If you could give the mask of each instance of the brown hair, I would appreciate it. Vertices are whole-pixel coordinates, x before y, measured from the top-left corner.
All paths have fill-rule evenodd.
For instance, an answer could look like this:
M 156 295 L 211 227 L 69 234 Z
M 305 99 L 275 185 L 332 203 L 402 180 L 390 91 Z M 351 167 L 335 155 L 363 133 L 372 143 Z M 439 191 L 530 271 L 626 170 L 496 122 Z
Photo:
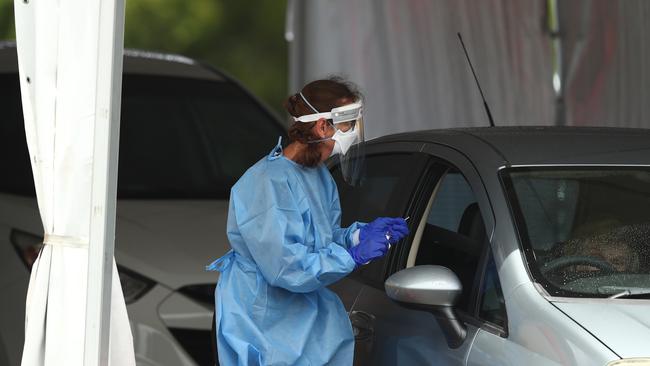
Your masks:
M 331 78 L 313 81 L 304 86 L 301 91 L 304 96 L 311 105 L 319 112 L 328 112 L 334 108 L 359 100 L 361 96 L 354 85 L 347 81 L 339 77 L 329 77 Z M 308 143 L 317 139 L 312 130 L 317 122 L 295 122 L 289 129 L 288 133 L 289 141 L 294 142 L 296 141 L 307 145 L 306 149 L 297 157 L 296 161 L 303 166 L 312 167 L 316 166 L 320 161 L 319 143 Z M 303 99 L 298 92 L 285 100 L 284 107 L 291 116 L 296 117 L 316 113 Z

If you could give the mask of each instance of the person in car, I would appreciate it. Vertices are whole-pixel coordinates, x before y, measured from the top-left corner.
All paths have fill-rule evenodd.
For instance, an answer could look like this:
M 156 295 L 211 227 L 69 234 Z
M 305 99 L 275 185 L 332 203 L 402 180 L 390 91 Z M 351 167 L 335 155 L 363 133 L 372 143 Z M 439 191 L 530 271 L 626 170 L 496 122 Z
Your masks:
M 564 255 L 581 256 L 589 257 L 601 260 L 608 264 L 612 269 L 618 272 L 638 272 L 640 263 L 638 252 L 635 250 L 634 233 L 639 230 L 637 225 L 624 225 L 619 221 L 613 218 L 604 218 L 599 220 L 593 220 L 579 227 L 573 232 L 574 238 L 568 242 L 564 250 Z M 574 268 L 578 272 L 597 271 L 600 269 L 590 265 L 579 265 Z
M 340 299 L 326 287 L 347 275 L 356 268 L 385 255 L 390 243 L 396 243 L 409 232 L 403 218 L 379 218 L 368 224 L 357 222 L 348 227 L 340 227 L 341 211 L 337 188 L 332 177 L 323 162 L 336 153 L 347 167 L 356 166 L 349 153 L 355 151 L 354 144 L 362 141 L 362 107 L 360 95 L 346 82 L 338 79 L 312 81 L 285 102 L 286 109 L 296 122 L 289 129 L 290 144 L 283 150 L 280 142 L 269 154 L 248 170 L 232 188 L 227 229 L 232 250 L 208 267 L 221 272 L 216 291 L 215 309 L 218 355 L 221 365 L 352 365 L 354 341 L 351 324 Z

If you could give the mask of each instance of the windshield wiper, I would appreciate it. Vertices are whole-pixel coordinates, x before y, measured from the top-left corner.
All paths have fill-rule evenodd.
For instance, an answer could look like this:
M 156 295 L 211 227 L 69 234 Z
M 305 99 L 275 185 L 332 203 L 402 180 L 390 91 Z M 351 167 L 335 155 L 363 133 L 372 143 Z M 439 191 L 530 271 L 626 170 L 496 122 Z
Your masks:
M 612 295 L 608 297 L 609 299 L 628 298 L 650 298 L 650 289 L 636 288 L 631 288 Z

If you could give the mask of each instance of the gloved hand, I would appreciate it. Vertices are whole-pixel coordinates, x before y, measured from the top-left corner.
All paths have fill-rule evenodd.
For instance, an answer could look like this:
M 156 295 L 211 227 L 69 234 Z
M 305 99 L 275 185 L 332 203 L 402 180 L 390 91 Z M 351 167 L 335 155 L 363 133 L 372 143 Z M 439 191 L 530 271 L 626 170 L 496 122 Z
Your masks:
M 380 231 L 367 231 L 364 239 L 359 242 L 359 244 L 348 249 L 348 251 L 355 262 L 358 266 L 366 264 L 372 260 L 379 258 L 385 255 L 388 249 L 388 244 L 385 232 Z
M 359 236 L 360 241 L 362 241 L 372 233 L 376 232 L 383 233 L 386 241 L 392 244 L 397 242 L 408 235 L 409 231 L 405 219 L 401 218 L 394 218 L 380 217 L 364 226 L 360 229 Z
M 409 231 L 408 226 L 405 219 L 401 218 L 396 218 L 393 222 L 388 231 L 387 236 L 389 243 L 393 244 L 398 242 L 408 235 Z

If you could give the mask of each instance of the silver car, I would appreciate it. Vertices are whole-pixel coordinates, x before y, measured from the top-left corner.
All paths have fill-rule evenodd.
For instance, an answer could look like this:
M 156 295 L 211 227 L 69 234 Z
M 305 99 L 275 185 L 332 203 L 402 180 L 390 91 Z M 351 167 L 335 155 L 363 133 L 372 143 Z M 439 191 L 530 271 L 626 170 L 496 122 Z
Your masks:
M 350 315 L 356 338 L 355 365 L 650 365 L 650 132 L 644 130 L 583 128 L 533 127 L 461 129 L 407 133 L 377 139 L 367 144 L 366 179 L 360 188 L 351 188 L 342 181 L 337 165 L 330 167 L 339 187 L 343 213 L 343 224 L 383 216 L 409 217 L 411 235 L 393 248 L 383 260 L 366 265 L 332 287 L 339 294 Z
M 272 148 L 278 136 L 287 134 L 281 124 L 264 106 L 236 82 L 218 71 L 183 56 L 137 51 L 126 51 L 124 66 L 115 254 L 133 333 L 137 364 L 141 366 L 212 365 L 211 331 L 216 273 L 204 271 L 205 265 L 223 254 L 228 248 L 225 225 L 230 187 L 246 169 Z M 19 365 L 23 343 L 25 299 L 31 265 L 40 251 L 43 230 L 36 202 L 22 119 L 15 47 L 13 43 L 0 43 L 0 234 L 0 365 Z

